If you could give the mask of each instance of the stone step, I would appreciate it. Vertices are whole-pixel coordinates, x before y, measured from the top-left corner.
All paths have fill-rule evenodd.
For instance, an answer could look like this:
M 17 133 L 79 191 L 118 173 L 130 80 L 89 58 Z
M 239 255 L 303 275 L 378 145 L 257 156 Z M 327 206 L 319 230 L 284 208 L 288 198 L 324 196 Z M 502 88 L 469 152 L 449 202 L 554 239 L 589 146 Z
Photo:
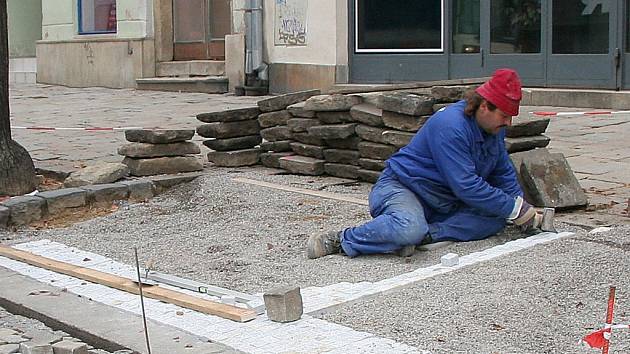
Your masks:
M 136 79 L 137 89 L 142 90 L 167 91 L 184 92 L 217 93 L 224 93 L 228 92 L 228 79 L 224 76 L 202 76 L 198 77 L 180 78 L 168 77 L 146 78 Z
M 220 76 L 225 75 L 225 61 L 203 60 L 192 60 L 190 61 L 174 61 L 157 63 L 156 68 L 156 73 L 158 77 L 179 77 L 202 76 Z

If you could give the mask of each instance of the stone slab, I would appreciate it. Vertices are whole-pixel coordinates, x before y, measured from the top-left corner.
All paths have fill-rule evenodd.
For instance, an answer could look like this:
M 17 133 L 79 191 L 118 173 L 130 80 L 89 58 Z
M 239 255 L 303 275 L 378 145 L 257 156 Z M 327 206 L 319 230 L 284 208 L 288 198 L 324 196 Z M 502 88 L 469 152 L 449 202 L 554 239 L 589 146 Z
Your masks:
M 530 150 L 537 148 L 543 148 L 547 146 L 550 142 L 550 138 L 544 135 L 540 135 L 536 136 L 532 136 L 513 138 L 505 138 L 505 145 L 508 153 L 520 152 Z
M 282 110 L 286 109 L 288 106 L 304 101 L 313 96 L 319 95 L 321 91 L 317 89 L 312 90 L 308 90 L 289 93 L 277 96 L 262 100 L 257 102 L 259 109 L 263 112 L 268 112 Z
M 280 140 L 282 141 L 267 142 L 269 141 L 263 142 L 260 145 L 260 150 L 266 152 L 284 152 L 291 151 L 290 143 L 294 141 L 291 140 Z
M 64 188 L 61 189 L 43 192 L 39 193 L 38 196 L 45 199 L 47 210 L 49 214 L 56 214 L 68 208 L 73 208 L 85 206 L 87 202 L 87 193 L 85 190 L 78 188 Z
M 342 124 L 338 125 L 325 125 L 315 126 L 308 128 L 308 133 L 316 137 L 324 139 L 344 139 L 349 137 L 355 134 L 355 130 L 356 124 Z
M 291 132 L 306 132 L 309 127 L 316 126 L 321 124 L 318 119 L 308 118 L 292 118 L 287 121 L 287 125 Z
M 203 175 L 202 173 L 198 172 L 186 172 L 188 173 L 183 173 L 168 175 L 151 176 L 149 179 L 153 184 L 155 188 L 155 193 L 161 193 L 166 190 L 174 186 L 184 183 L 190 182 Z
M 263 297 L 266 309 L 267 316 L 271 321 L 284 323 L 299 320 L 303 313 L 303 302 L 299 287 L 291 287 L 287 286 L 273 289 L 264 293 Z
M 376 183 L 376 182 L 380 176 L 381 172 L 379 171 L 366 170 L 364 169 L 360 169 L 357 171 L 358 177 L 359 179 L 363 181 L 372 183 Z
M 25 342 L 20 344 L 20 354 L 54 354 L 51 344 Z
M 388 131 L 383 132 L 383 138 L 386 143 L 395 146 L 399 148 L 408 145 L 415 135 L 415 133 L 391 130 L 386 130 Z
M 232 122 L 248 120 L 253 120 L 260 114 L 260 110 L 256 107 L 246 107 L 244 108 L 234 109 L 214 112 L 202 113 L 196 116 L 198 120 L 205 123 L 224 122 Z
M 138 179 L 140 180 L 129 180 L 117 182 L 127 186 L 129 193 L 128 200 L 136 202 L 145 202 L 151 199 L 155 194 L 155 187 L 151 180 Z
M 354 121 L 364 124 L 372 126 L 383 126 L 383 121 L 382 117 L 383 111 L 374 105 L 367 103 L 362 103 L 351 108 L 350 113 Z
M 312 135 L 307 132 L 301 132 L 297 133 L 292 133 L 292 138 L 297 141 L 302 143 L 312 145 L 325 146 L 326 144 L 324 139 Z
M 53 344 L 52 347 L 54 354 L 88 354 L 88 347 L 85 343 L 74 341 L 68 340 L 64 340 Z
M 27 225 L 44 217 L 46 213 L 45 206 L 45 199 L 35 196 L 17 196 L 19 197 L 14 197 L 2 203 L 2 205 L 10 210 L 9 224 L 18 226 Z
M 222 139 L 218 139 L 204 140 L 203 144 L 209 148 L 216 151 L 225 151 L 247 149 L 252 148 L 258 145 L 262 142 L 262 137 L 258 134 L 252 135 L 232 138 Z
M 292 134 L 287 126 L 276 126 L 271 128 L 262 129 L 260 132 L 261 137 L 267 141 L 271 141 L 272 142 L 277 141 L 292 140 Z
M 587 204 L 587 198 L 582 188 L 563 155 L 559 153 L 552 154 L 548 150 L 543 148 L 525 152 L 520 154 L 521 162 L 519 171 L 523 184 L 523 188 L 527 190 L 527 194 L 532 198 L 530 202 L 539 207 L 546 207 L 563 208 L 583 206 Z
M 344 139 L 323 139 L 326 145 L 331 148 L 337 149 L 356 150 L 358 149 L 358 145 L 362 140 L 359 136 L 351 136 Z
M 19 353 L 20 351 L 20 345 L 18 344 L 3 344 L 5 345 L 0 345 L 0 354 L 8 354 Z
M 294 154 L 293 152 L 265 152 L 260 154 L 260 161 L 262 165 L 267 167 L 274 168 L 281 168 L 279 159 L 283 157 L 295 155 Z
M 359 145 L 359 152 L 361 157 L 365 158 L 381 160 L 385 160 L 389 158 L 393 154 L 397 151 L 396 147 L 391 145 L 375 143 L 371 142 L 361 142 Z
M 382 128 L 365 125 L 358 124 L 355 129 L 356 134 L 362 139 L 368 141 L 376 143 L 387 144 L 382 134 L 388 129 Z
M 385 160 L 381 160 L 364 158 L 360 158 L 357 163 L 364 169 L 376 171 L 382 171 L 385 167 Z
M 199 154 L 201 151 L 198 145 L 192 142 L 180 142 L 176 143 L 160 144 L 136 143 L 128 143 L 118 148 L 118 154 L 123 156 L 135 158 L 149 158 L 156 157 L 179 156 L 193 154 Z
M 316 159 L 309 157 L 295 155 L 291 156 L 281 157 L 279 160 L 281 168 L 293 173 L 299 174 L 312 175 L 320 175 L 324 174 L 324 160 Z
M 124 200 L 128 198 L 129 193 L 129 189 L 125 184 L 119 183 L 113 183 L 109 184 L 105 184 L 93 185 L 82 187 L 87 193 L 87 203 L 108 203 L 112 202 L 116 200 Z
M 437 102 L 445 103 L 449 103 L 456 102 L 463 99 L 466 92 L 473 89 L 479 85 L 455 85 L 453 86 L 433 86 L 431 89 L 431 95 L 435 98 Z
M 330 163 L 335 163 L 353 165 L 358 165 L 359 153 L 357 150 L 333 149 L 326 149 L 323 153 L 325 160 Z
M 327 112 L 317 112 L 317 117 L 319 121 L 323 124 L 340 124 L 354 121 L 349 111 L 329 111 Z
M 203 137 L 208 138 L 217 138 L 222 139 L 231 138 L 254 135 L 259 133 L 260 127 L 257 120 L 243 120 L 245 121 L 231 122 L 219 122 L 204 124 L 197 128 L 197 133 Z
M 399 130 L 411 132 L 417 132 L 426 122 L 430 116 L 412 116 L 404 114 L 388 111 L 383 111 L 382 118 L 384 126 Z
M 308 99 L 305 104 L 304 109 L 312 111 L 348 111 L 355 105 L 362 103 L 362 98 L 358 96 L 350 95 L 332 94 L 334 95 L 322 95 L 314 96 Z
M 315 145 L 310 145 L 297 142 L 289 144 L 293 152 L 298 155 L 312 157 L 318 159 L 324 159 L 324 147 Z
M 304 109 L 305 103 L 306 102 L 299 102 L 294 104 L 287 107 L 287 109 L 292 116 L 295 117 L 308 118 L 312 118 L 316 117 L 316 112 L 314 111 L 309 111 Z
M 353 165 L 333 163 L 324 163 L 324 169 L 326 174 L 337 177 L 342 178 L 346 178 L 355 179 L 359 178 L 358 171 L 360 168 L 359 166 Z
M 138 176 L 148 176 L 162 174 L 170 174 L 182 172 L 188 172 L 199 171 L 203 169 L 203 165 L 196 156 L 178 156 L 176 157 L 164 157 L 148 159 L 140 159 L 126 158 L 122 161 L 130 168 L 131 175 Z
M 293 117 L 290 114 L 287 110 L 278 111 L 263 113 L 258 116 L 258 121 L 261 128 L 265 128 L 277 126 L 282 125 L 287 125 L 287 121 Z
M 232 167 L 247 166 L 257 164 L 259 160 L 260 149 L 244 149 L 244 150 L 226 151 L 221 152 L 217 151 L 212 151 L 208 153 L 208 160 L 213 163 L 217 166 L 226 167 Z
M 195 131 L 191 129 L 171 130 L 148 130 L 139 129 L 135 130 L 125 130 L 125 137 L 127 141 L 132 142 L 159 144 L 181 142 L 189 140 L 195 135 Z
M 120 163 L 99 162 L 94 165 L 86 167 L 77 171 L 72 172 L 64 182 L 64 187 L 78 187 L 86 185 L 95 184 L 111 183 L 128 176 L 130 172 L 128 167 L 124 164 Z
M 520 118 L 515 117 L 513 121 L 511 126 L 506 127 L 506 137 L 513 138 L 529 136 L 534 136 L 543 134 L 546 130 L 549 124 L 550 120 L 549 118 L 532 117 Z
M 410 115 L 418 116 L 431 114 L 433 111 L 433 105 L 435 101 L 432 97 L 424 95 L 419 95 L 406 92 L 396 92 L 392 93 L 385 93 L 379 98 L 377 107 L 385 111 L 390 111 Z

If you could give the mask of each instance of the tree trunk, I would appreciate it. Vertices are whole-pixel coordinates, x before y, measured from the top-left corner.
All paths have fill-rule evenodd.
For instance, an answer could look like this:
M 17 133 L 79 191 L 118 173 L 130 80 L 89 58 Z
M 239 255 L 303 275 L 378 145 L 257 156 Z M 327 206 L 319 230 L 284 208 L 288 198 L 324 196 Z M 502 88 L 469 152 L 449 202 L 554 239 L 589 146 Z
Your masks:
M 9 102 L 8 73 L 9 73 L 7 13 L 7 0 L 0 0 L 0 116 L 0 195 L 22 195 L 33 191 L 37 185 L 35 171 L 32 159 L 27 151 L 20 145 L 11 139 Z

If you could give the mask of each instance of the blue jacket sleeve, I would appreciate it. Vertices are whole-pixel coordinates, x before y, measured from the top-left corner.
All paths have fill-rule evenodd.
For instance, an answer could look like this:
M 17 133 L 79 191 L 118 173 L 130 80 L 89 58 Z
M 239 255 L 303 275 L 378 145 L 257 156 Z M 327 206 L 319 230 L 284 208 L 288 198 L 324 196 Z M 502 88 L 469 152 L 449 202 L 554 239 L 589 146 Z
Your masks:
M 503 190 L 494 187 L 477 175 L 472 151 L 474 142 L 464 131 L 450 127 L 443 127 L 435 134 L 431 134 L 428 139 L 433 159 L 440 174 L 455 196 L 469 206 L 489 214 L 507 218 L 511 214 L 515 202 L 514 198 L 507 194 Z
M 516 176 L 515 171 L 503 142 L 501 136 L 500 151 L 500 155 L 496 167 L 488 178 L 488 183 L 493 186 L 500 189 L 511 197 L 523 196 L 523 192 Z

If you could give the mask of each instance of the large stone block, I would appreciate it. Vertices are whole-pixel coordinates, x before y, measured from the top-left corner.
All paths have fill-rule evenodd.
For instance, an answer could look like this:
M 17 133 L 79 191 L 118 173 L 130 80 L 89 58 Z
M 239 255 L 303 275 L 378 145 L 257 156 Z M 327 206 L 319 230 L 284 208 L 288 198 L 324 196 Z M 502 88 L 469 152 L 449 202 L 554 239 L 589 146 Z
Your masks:
M 284 152 L 291 151 L 290 142 L 291 144 L 292 140 L 281 140 L 283 141 L 265 142 L 261 143 L 260 146 L 260 150 L 265 152 L 269 151 L 274 152 Z
M 360 176 L 358 174 L 359 166 L 343 164 L 333 163 L 324 163 L 324 167 L 326 174 L 337 177 L 344 178 L 356 179 Z
M 198 120 L 205 123 L 224 122 L 232 122 L 248 120 L 253 120 L 259 115 L 260 111 L 257 107 L 248 107 L 244 108 L 213 112 L 199 114 L 196 116 Z
M 222 139 L 255 135 L 260 132 L 260 127 L 257 120 L 243 120 L 245 121 L 231 122 L 220 122 L 204 124 L 197 128 L 197 133 L 203 137 L 208 138 L 217 138 Z
M 44 217 L 46 213 L 46 204 L 45 199 L 35 196 L 20 196 L 9 199 L 1 204 L 10 210 L 9 224 L 18 226 L 27 225 Z
M 125 164 L 119 163 L 100 162 L 92 166 L 89 166 L 77 171 L 72 172 L 64 182 L 64 187 L 78 187 L 91 184 L 96 184 L 111 183 L 128 176 L 130 172 L 128 167 Z
M 300 102 L 295 104 L 294 104 L 287 107 L 287 109 L 292 116 L 295 117 L 308 118 L 312 118 L 316 117 L 316 112 L 314 111 L 309 111 L 304 109 L 305 103 L 306 102 Z
M 362 98 L 358 96 L 348 95 L 334 94 L 332 95 L 324 95 L 314 96 L 306 100 L 305 107 L 304 105 L 305 110 L 316 111 L 349 111 L 353 106 L 362 103 Z
M 300 132 L 298 133 L 293 133 L 292 135 L 293 139 L 299 142 L 306 144 L 312 145 L 325 146 L 326 144 L 324 140 L 324 139 L 312 135 L 306 132 Z
M 404 132 L 400 131 L 389 130 L 384 132 L 383 133 L 383 138 L 387 144 L 393 145 L 399 148 L 408 145 L 415 135 L 415 133 Z
M 358 148 L 358 144 L 363 140 L 357 136 L 351 136 L 344 139 L 324 139 L 325 143 L 328 147 L 336 149 L 357 150 Z
M 377 143 L 386 144 L 383 134 L 387 129 L 365 125 L 361 124 L 357 125 L 355 130 L 357 135 L 362 139 L 368 141 Z
M 319 121 L 323 124 L 338 124 L 352 122 L 353 120 L 352 116 L 351 116 L 349 111 L 329 111 L 327 112 L 317 112 L 317 117 Z
M 385 160 L 389 158 L 393 154 L 397 151 L 397 148 L 391 145 L 382 144 L 369 142 L 363 142 L 359 143 L 359 152 L 361 157 L 366 158 L 380 160 Z
M 536 149 L 519 154 L 520 165 L 519 172 L 523 187 L 531 198 L 530 202 L 539 207 L 545 207 L 564 208 L 582 206 L 587 205 L 587 198 L 572 170 L 563 155 L 558 153 L 552 154 L 546 149 Z
M 129 157 L 138 158 L 164 157 L 169 156 L 179 156 L 191 154 L 198 154 L 201 152 L 199 147 L 196 143 L 190 142 L 178 142 L 180 143 L 159 144 L 137 143 L 128 143 L 118 148 L 118 154 Z
M 323 154 L 326 161 L 330 163 L 337 163 L 342 164 L 357 165 L 359 157 L 359 152 L 355 150 L 333 149 L 326 149 Z
M 271 321 L 284 323 L 299 320 L 303 313 L 303 304 L 299 287 L 290 287 L 286 286 L 273 289 L 264 293 L 263 297 L 267 313 L 267 316 Z
M 326 125 L 316 126 L 308 128 L 308 133 L 316 137 L 324 139 L 344 139 L 349 137 L 355 134 L 355 130 L 356 124 L 343 124 L 339 125 Z
M 116 200 L 124 200 L 128 198 L 129 193 L 129 189 L 125 184 L 119 183 L 114 183 L 110 184 L 106 184 L 94 185 L 82 187 L 87 193 L 87 199 L 88 203 L 108 203 L 112 202 Z
M 514 138 L 505 138 L 505 145 L 508 153 L 520 152 L 530 150 L 537 148 L 542 148 L 547 146 L 550 142 L 550 138 L 544 135 L 540 135 L 536 136 L 530 136 Z
M 258 101 L 257 105 L 262 112 L 268 112 L 282 110 L 286 109 L 288 106 L 304 101 L 313 96 L 319 95 L 321 93 L 320 90 L 314 89 L 316 90 L 309 90 L 290 93 L 285 94 Z
M 195 135 L 195 131 L 191 129 L 177 130 L 145 130 L 139 129 L 137 130 L 126 130 L 125 135 L 126 141 L 132 142 L 158 144 L 181 142 L 189 140 Z
M 378 171 L 382 171 L 385 167 L 385 160 L 370 159 L 364 158 L 360 158 L 358 161 L 359 165 L 364 169 Z
M 399 130 L 411 132 L 417 132 L 426 122 L 430 116 L 412 116 L 389 111 L 383 111 L 382 118 L 383 122 L 385 126 Z
M 119 182 L 119 183 L 127 186 L 129 193 L 128 199 L 135 202 L 144 202 L 150 200 L 154 196 L 156 192 L 156 188 L 152 181 L 148 180 L 140 179 L 138 180 L 128 180 Z
M 38 196 L 46 200 L 47 210 L 49 214 L 56 214 L 68 208 L 73 208 L 85 206 L 87 201 L 87 193 L 85 190 L 78 188 L 66 188 L 43 192 L 38 194 Z
M 54 354 L 88 354 L 88 348 L 85 343 L 68 340 L 63 340 L 63 341 L 52 344 L 52 347 Z
M 306 132 L 309 127 L 316 126 L 321 124 L 318 119 L 306 118 L 292 118 L 287 121 L 287 125 L 291 132 Z
M 377 107 L 385 111 L 390 111 L 404 114 L 417 116 L 428 115 L 432 113 L 433 107 L 435 101 L 432 97 L 410 93 L 400 92 L 395 92 L 393 93 L 384 93 L 379 99 Z
M 382 172 L 378 171 L 368 170 L 362 169 L 357 170 L 358 177 L 360 180 L 372 183 L 376 183 Z
M 276 127 L 267 128 L 260 131 L 260 136 L 267 141 L 271 141 L 272 142 L 277 141 L 292 140 L 292 134 L 287 126 L 274 126 Z
M 522 118 L 514 118 L 511 126 L 506 127 L 506 137 L 513 138 L 529 136 L 534 136 L 543 134 L 546 130 L 549 124 L 550 120 L 549 118 L 532 117 Z
M 319 159 L 324 159 L 324 147 L 314 145 L 310 145 L 296 142 L 290 144 L 292 151 L 298 155 L 311 157 Z
M 260 149 L 244 149 L 246 150 L 226 151 L 222 152 L 216 151 L 212 151 L 208 153 L 208 160 L 213 163 L 217 166 L 226 167 L 232 167 L 247 166 L 257 164 L 259 161 Z
M 260 154 L 260 160 L 262 165 L 267 167 L 274 168 L 281 168 L 279 159 L 283 157 L 295 155 L 294 154 L 293 152 L 266 152 Z
M 206 140 L 202 143 L 209 148 L 216 151 L 225 151 L 245 149 L 253 148 L 254 147 L 262 142 L 262 138 L 259 134 L 254 135 L 239 137 L 224 139 L 218 139 Z
M 261 128 L 265 128 L 277 126 L 282 125 L 287 125 L 287 121 L 292 118 L 292 117 L 287 110 L 278 111 L 263 113 L 258 116 L 258 120 Z
M 281 157 L 279 160 L 281 168 L 296 174 L 315 175 L 320 175 L 324 174 L 324 160 L 316 159 L 309 157 L 295 155 L 291 156 Z
M 137 176 L 148 176 L 162 174 L 171 174 L 175 173 L 199 171 L 203 169 L 202 163 L 194 156 L 178 156 L 176 157 L 164 157 L 148 159 L 141 159 L 125 158 L 122 162 L 129 167 L 132 175 Z
M 383 121 L 382 117 L 383 111 L 375 106 L 371 104 L 366 103 L 362 103 L 351 108 L 350 113 L 354 121 L 364 124 L 372 126 L 383 126 Z
M 10 210 L 7 206 L 0 205 L 0 229 L 5 228 L 8 226 L 10 217 Z
M 435 98 L 437 102 L 447 103 L 459 101 L 463 99 L 466 92 L 476 87 L 476 85 L 459 85 L 455 86 L 435 86 L 431 88 L 431 95 Z

